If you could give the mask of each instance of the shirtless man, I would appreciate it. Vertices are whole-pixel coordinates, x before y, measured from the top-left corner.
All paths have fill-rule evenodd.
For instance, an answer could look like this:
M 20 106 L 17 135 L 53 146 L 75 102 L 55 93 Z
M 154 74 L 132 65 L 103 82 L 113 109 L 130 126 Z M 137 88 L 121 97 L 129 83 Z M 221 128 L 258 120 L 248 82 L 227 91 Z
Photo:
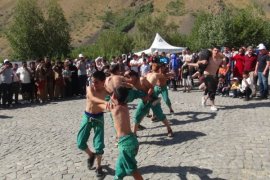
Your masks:
M 205 82 L 206 88 L 204 94 L 204 95 L 202 98 L 202 105 L 205 106 L 207 100 L 209 97 L 211 106 L 210 110 L 215 111 L 217 111 L 217 108 L 214 101 L 215 99 L 215 95 L 217 87 L 217 82 L 218 84 L 217 77 L 217 73 L 218 69 L 223 63 L 226 64 L 226 60 L 224 55 L 220 52 L 219 53 L 219 48 L 215 47 L 212 50 L 212 55 L 209 59 L 209 61 L 207 60 L 201 60 L 194 64 L 194 63 L 187 64 L 190 66 L 197 66 L 197 67 L 201 64 L 207 64 L 207 66 L 203 73 L 205 78 Z
M 103 109 L 98 106 L 98 105 L 102 104 L 106 106 L 108 103 L 104 99 L 108 94 L 104 86 L 105 78 L 105 74 L 101 71 L 97 71 L 93 73 L 90 86 L 87 86 L 86 91 L 87 92 L 86 97 L 86 108 L 82 120 L 80 129 L 77 136 L 77 142 L 78 148 L 86 152 L 89 157 L 87 161 L 89 170 L 93 168 L 95 158 L 97 159 L 97 163 L 96 172 L 97 177 L 102 177 L 104 174 L 102 170 L 101 163 L 102 155 L 104 152 L 103 150 L 105 146 L 104 143 L 104 122 Z M 93 145 L 96 153 L 93 153 L 88 147 L 87 142 L 90 136 L 90 132 L 93 127 L 94 131 Z
M 143 179 L 141 175 L 137 169 L 137 162 L 135 158 L 137 154 L 139 148 L 139 144 L 136 136 L 132 133 L 131 128 L 130 122 L 129 111 L 127 104 L 127 100 L 129 92 L 129 88 L 121 86 L 115 88 L 111 97 L 111 100 L 114 105 L 114 107 L 110 110 L 112 114 L 114 121 L 114 125 L 116 132 L 118 140 L 119 139 L 118 143 L 118 147 L 119 153 L 115 168 L 115 173 L 114 180 L 122 180 L 125 176 L 129 175 L 133 176 L 135 180 L 141 180 Z M 100 105 L 103 109 L 107 109 L 104 104 Z
M 146 114 L 149 112 L 150 108 L 151 108 L 153 112 L 156 116 L 158 121 L 162 121 L 165 126 L 166 126 L 168 133 L 168 137 L 172 137 L 173 135 L 172 130 L 165 115 L 164 115 L 162 110 L 161 108 L 161 104 L 159 103 L 153 105 L 151 102 L 146 103 L 146 105 L 143 101 L 139 101 L 137 108 L 134 115 L 134 120 L 133 118 L 135 125 L 134 130 L 134 134 L 136 134 L 138 126 Z M 159 65 L 153 62 L 152 67 L 153 72 L 147 74 L 146 78 L 148 82 L 154 86 L 156 85 L 159 79 L 163 77 L 163 74 L 160 74 L 159 71 Z M 157 88 L 154 88 L 154 91 L 152 96 L 153 98 L 158 99 L 159 91 L 157 91 Z
M 160 87 L 160 92 L 164 101 L 169 108 L 170 109 L 170 113 L 174 113 L 174 109 L 173 111 L 172 106 L 170 99 L 169 98 L 167 86 L 167 80 L 171 78 L 172 77 L 174 77 L 174 73 L 168 73 L 166 72 L 166 68 L 165 64 L 162 64 L 160 69 L 160 73 L 164 76 L 160 76 L 160 78 L 159 78 L 155 87 L 156 88 Z

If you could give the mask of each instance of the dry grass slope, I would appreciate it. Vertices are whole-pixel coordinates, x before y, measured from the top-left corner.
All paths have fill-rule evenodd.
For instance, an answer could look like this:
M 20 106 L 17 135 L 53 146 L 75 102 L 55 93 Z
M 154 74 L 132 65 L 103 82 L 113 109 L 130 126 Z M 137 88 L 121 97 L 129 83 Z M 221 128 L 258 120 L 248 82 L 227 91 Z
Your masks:
M 72 30 L 71 36 L 72 36 L 72 46 L 78 46 L 87 42 L 92 42 L 88 39 L 98 34 L 102 26 L 102 22 L 99 17 L 103 15 L 106 11 L 119 12 L 129 8 L 136 8 L 137 5 L 150 2 L 152 1 L 150 0 L 79 0 L 58 0 L 64 11 L 65 15 L 69 22 Z M 232 6 L 243 8 L 251 4 L 256 1 L 254 0 L 188 0 L 181 0 L 184 4 L 184 12 L 182 16 L 168 16 L 168 21 L 174 21 L 175 23 L 181 25 L 179 31 L 186 33 L 190 32 L 194 19 L 192 14 L 202 10 L 215 13 L 221 10 L 223 5 Z M 4 32 L 11 21 L 12 14 L 12 10 L 16 3 L 16 0 L 1 0 L 0 3 L 0 58 L 7 57 L 11 51 L 8 43 L 4 35 Z M 162 13 L 167 13 L 167 4 L 173 1 L 178 1 L 176 0 L 153 0 L 154 8 L 153 16 Z M 256 3 L 263 5 L 263 8 L 268 18 L 270 18 L 270 5 L 269 0 L 261 0 Z M 46 0 L 38 0 L 41 6 L 46 6 Z

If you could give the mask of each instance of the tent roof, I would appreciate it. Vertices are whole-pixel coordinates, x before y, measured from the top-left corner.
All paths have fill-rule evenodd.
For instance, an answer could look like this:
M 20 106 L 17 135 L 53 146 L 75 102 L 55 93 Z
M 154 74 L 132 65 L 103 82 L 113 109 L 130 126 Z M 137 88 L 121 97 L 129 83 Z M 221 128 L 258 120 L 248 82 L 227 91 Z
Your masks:
M 175 53 L 183 51 L 186 48 L 184 47 L 179 47 L 173 46 L 169 44 L 168 44 L 157 32 L 154 40 L 150 48 L 146 50 L 135 53 L 135 54 L 139 55 L 144 52 L 144 53 L 148 54 L 152 53 L 157 50 L 159 52 L 171 53 Z

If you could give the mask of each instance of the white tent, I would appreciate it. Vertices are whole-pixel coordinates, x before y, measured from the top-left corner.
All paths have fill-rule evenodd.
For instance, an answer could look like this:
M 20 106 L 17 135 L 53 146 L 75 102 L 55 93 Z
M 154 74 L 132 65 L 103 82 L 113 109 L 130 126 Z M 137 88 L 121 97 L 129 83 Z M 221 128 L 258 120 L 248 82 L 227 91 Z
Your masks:
M 150 54 L 156 51 L 157 50 L 158 52 L 173 53 L 177 53 L 182 51 L 186 48 L 184 47 L 179 47 L 173 46 L 169 44 L 168 44 L 157 32 L 154 40 L 150 48 L 136 53 L 134 53 L 140 56 L 143 52 L 146 54 Z

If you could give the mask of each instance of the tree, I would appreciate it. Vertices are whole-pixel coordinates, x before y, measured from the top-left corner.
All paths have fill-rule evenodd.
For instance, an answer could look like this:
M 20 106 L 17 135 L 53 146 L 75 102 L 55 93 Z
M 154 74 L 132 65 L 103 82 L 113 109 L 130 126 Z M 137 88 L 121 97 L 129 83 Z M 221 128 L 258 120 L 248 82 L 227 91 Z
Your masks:
M 46 24 L 44 27 L 45 31 L 44 29 L 46 40 L 47 46 L 48 48 L 47 55 L 52 56 L 60 56 L 64 55 L 65 56 L 69 53 L 70 49 L 70 41 L 71 41 L 69 24 L 68 23 L 65 17 L 62 9 L 59 5 L 56 0 L 50 0 L 48 4 L 48 19 L 46 20 Z
M 166 16 L 162 15 L 155 17 L 149 15 L 144 17 L 143 17 L 136 21 L 136 25 L 137 31 L 134 36 L 134 46 L 136 50 L 139 50 L 144 49 L 150 46 L 153 40 L 155 35 L 157 32 L 163 37 L 166 39 L 171 39 L 170 36 L 175 34 L 175 31 L 176 33 L 178 27 L 175 24 L 171 23 L 167 25 L 166 22 Z
M 44 31 L 44 18 L 41 10 L 38 6 L 36 0 L 18 0 L 14 12 L 13 22 L 7 33 L 7 37 L 10 43 L 16 57 L 19 58 L 29 59 L 35 57 L 43 57 L 46 53 L 46 46 L 45 39 L 43 31 Z
M 208 14 L 203 12 L 199 13 L 196 19 L 191 33 L 189 37 L 189 46 L 194 50 L 198 50 L 201 48 L 208 48 L 214 45 L 225 45 L 231 47 L 238 47 L 252 45 L 256 45 L 262 42 L 268 45 L 270 42 L 270 37 L 268 36 L 270 32 L 270 23 L 263 19 L 264 15 L 260 12 L 263 12 L 253 7 L 249 7 L 245 9 L 227 9 L 219 14 L 214 15 L 212 14 Z

